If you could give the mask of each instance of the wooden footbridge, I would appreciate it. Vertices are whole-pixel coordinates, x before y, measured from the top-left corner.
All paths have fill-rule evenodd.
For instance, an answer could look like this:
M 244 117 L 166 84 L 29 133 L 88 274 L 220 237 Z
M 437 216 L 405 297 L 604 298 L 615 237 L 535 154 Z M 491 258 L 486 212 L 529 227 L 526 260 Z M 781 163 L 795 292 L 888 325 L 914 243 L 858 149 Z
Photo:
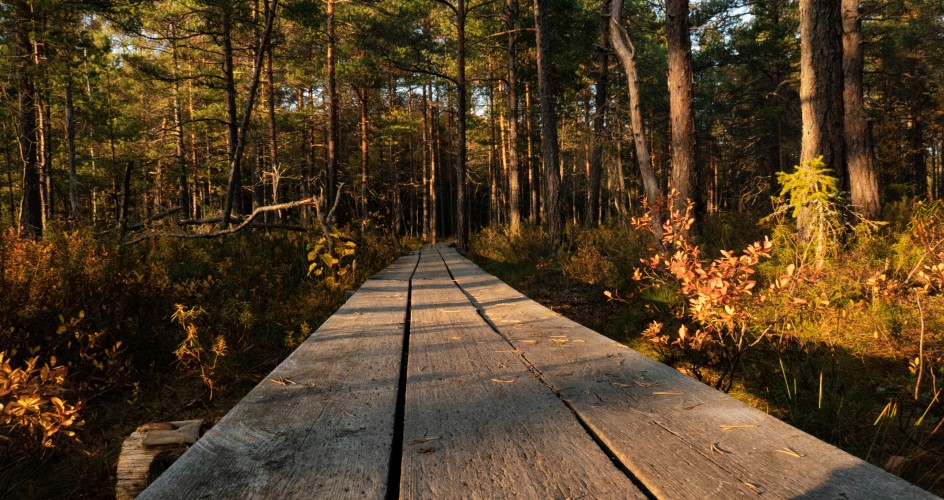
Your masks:
M 366 282 L 347 303 L 165 472 L 139 498 L 607 498 L 896 498 L 935 498 L 931 494 L 565 318 L 523 296 L 444 245 L 436 245 L 402 258 Z

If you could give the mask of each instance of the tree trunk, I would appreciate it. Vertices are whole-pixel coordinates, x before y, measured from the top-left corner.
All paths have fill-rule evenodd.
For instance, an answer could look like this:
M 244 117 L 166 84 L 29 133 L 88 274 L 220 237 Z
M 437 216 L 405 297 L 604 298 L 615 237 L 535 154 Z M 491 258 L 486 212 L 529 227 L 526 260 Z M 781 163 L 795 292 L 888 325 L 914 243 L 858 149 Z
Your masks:
M 176 29 L 175 25 L 172 29 L 172 37 L 171 48 L 173 75 L 173 99 L 172 103 L 174 118 L 175 140 L 175 151 L 178 169 L 178 185 L 177 192 L 178 198 L 177 203 L 181 210 L 181 217 L 185 220 L 191 218 L 189 180 L 187 171 L 181 103 L 180 96 L 179 60 L 176 39 Z
M 328 109 L 328 136 L 327 145 L 326 194 L 325 203 L 330 205 L 334 201 L 338 180 L 338 173 L 340 132 L 338 111 L 339 103 L 336 86 L 336 71 L 335 50 L 336 44 L 335 21 L 335 6 L 336 0 L 327 0 L 327 14 L 326 25 L 327 47 L 327 87 Z M 328 207 L 323 207 L 326 213 Z
M 123 236 L 127 231 L 129 210 L 130 206 L 131 190 L 131 178 L 134 165 L 133 161 L 129 160 L 128 159 L 124 173 L 122 185 L 121 206 L 119 218 L 119 222 L 120 234 Z
M 924 141 L 924 129 L 921 105 L 915 105 L 912 109 L 910 119 L 911 125 L 909 133 L 911 142 L 909 155 L 911 160 L 913 170 L 914 190 L 914 196 L 918 199 L 926 199 L 928 195 L 928 185 L 927 154 L 926 145 Z M 923 93 L 923 89 L 919 89 L 914 96 L 919 96 Z
M 25 0 L 20 0 L 14 4 L 15 30 L 15 55 L 19 60 L 17 92 L 18 98 L 17 132 L 20 151 L 23 162 L 23 193 L 20 210 L 19 234 L 37 238 L 43 235 L 43 212 L 36 140 L 36 107 L 32 74 L 32 41 L 30 40 L 31 12 L 29 3 Z
M 65 125 L 67 156 L 69 175 L 69 195 L 71 215 L 74 219 L 78 219 L 79 215 L 78 184 L 76 170 L 76 156 L 75 133 L 74 114 L 73 91 L 73 84 L 71 70 L 69 70 L 65 87 Z
M 546 225 L 551 243 L 555 245 L 561 242 L 563 230 L 563 220 L 561 208 L 560 191 L 559 151 L 557 132 L 557 123 L 552 82 L 552 74 L 548 19 L 547 14 L 547 0 L 534 0 L 534 11 L 536 35 L 537 61 L 540 101 L 542 148 L 545 182 Z
M 826 166 L 842 179 L 845 175 L 844 133 L 843 126 L 842 24 L 839 1 L 834 0 L 800 0 L 801 62 L 800 73 L 800 95 L 802 118 L 802 136 L 801 161 L 808 161 L 821 155 Z
M 531 102 L 531 94 L 529 82 L 525 81 L 525 102 L 527 133 L 527 167 L 530 197 L 529 198 L 529 220 L 533 227 L 541 222 L 540 217 L 540 185 L 539 164 L 534 161 L 533 145 L 534 139 L 532 122 L 533 116 Z
M 842 0 L 843 48 L 843 67 L 844 81 L 843 86 L 844 123 L 846 146 L 846 157 L 849 174 L 849 184 L 852 204 L 867 218 L 873 218 L 878 215 L 880 208 L 878 185 L 878 177 L 871 152 L 868 118 L 864 109 L 863 84 L 864 51 L 861 29 L 861 19 L 858 10 L 860 0 Z
M 622 3 L 618 0 L 611 3 L 611 15 L 609 20 L 610 32 L 610 41 L 620 60 L 626 75 L 629 94 L 631 122 L 638 166 L 651 213 L 653 231 L 657 238 L 661 240 L 662 231 L 663 211 L 661 205 L 662 192 L 652 166 L 652 161 L 646 141 L 646 131 L 643 123 L 639 100 L 639 85 L 634 48 L 627 33 L 620 24 Z
M 597 225 L 600 220 L 600 198 L 602 167 L 602 161 L 608 93 L 609 46 L 608 41 L 610 0 L 603 0 L 600 18 L 600 38 L 598 44 L 598 62 L 597 66 L 598 74 L 595 91 L 593 126 L 593 144 L 589 162 L 587 215 L 586 220 L 588 225 Z
M 666 32 L 668 51 L 668 83 L 670 102 L 670 114 L 672 141 L 672 186 L 679 195 L 675 200 L 675 209 L 683 214 L 688 200 L 699 202 L 696 187 L 697 175 L 695 161 L 695 131 L 692 84 L 693 80 L 691 65 L 691 44 L 689 32 L 689 0 L 666 0 L 667 27 Z
M 422 92 L 421 113 L 423 118 L 422 127 L 422 141 L 421 145 L 422 169 L 421 200 L 422 198 L 422 237 L 423 241 L 429 241 L 430 222 L 429 203 L 429 168 L 431 152 L 430 146 L 431 140 L 429 132 L 429 123 L 430 119 L 428 102 L 430 97 L 427 93 L 427 86 L 425 80 L 422 84 Z
M 284 202 L 280 192 L 282 189 L 280 185 L 282 171 L 279 158 L 276 116 L 276 102 L 273 66 L 273 46 L 271 42 L 267 47 L 265 59 L 267 88 L 268 128 L 268 134 L 270 169 L 272 192 L 272 203 L 279 204 Z M 265 0 L 264 5 L 266 19 L 272 7 L 270 0 Z M 282 219 L 282 211 L 277 211 L 278 219 Z
M 493 227 L 500 224 L 499 180 L 498 151 L 497 146 L 498 136 L 496 132 L 496 107 L 494 101 L 494 85 L 490 85 L 486 97 L 488 109 L 488 124 L 490 136 L 489 145 L 488 167 L 489 177 L 489 217 L 488 224 Z M 494 68 L 489 60 L 490 72 Z
M 223 230 L 228 226 L 234 204 L 234 200 L 240 193 L 240 163 L 246 141 L 246 136 L 258 88 L 262 66 L 262 59 L 269 42 L 278 4 L 277 0 L 274 0 L 266 21 L 266 26 L 255 54 L 252 77 L 248 93 L 246 106 L 240 124 L 235 128 L 238 132 L 230 161 L 229 179 L 225 197 L 222 224 Z M 232 49 L 230 37 L 224 36 L 224 48 L 229 47 L 229 57 L 225 57 L 226 52 L 224 49 L 224 60 L 229 60 L 228 71 L 226 71 L 227 64 L 224 64 L 224 73 L 228 75 L 225 79 L 232 84 Z M 231 95 L 233 99 L 232 105 L 235 110 L 235 86 L 231 92 L 227 92 L 227 101 Z M 230 126 L 231 135 L 234 129 Z
M 230 169 L 230 177 L 224 201 L 224 207 L 223 228 L 228 225 L 231 211 L 241 212 L 241 175 L 240 163 L 237 159 L 237 147 L 239 132 L 239 124 L 237 115 L 236 90 L 234 75 L 234 57 L 232 43 L 232 8 L 229 4 L 223 7 L 222 18 L 223 68 L 225 103 L 227 118 L 227 144 L 228 162 Z
M 368 216 L 368 197 L 367 199 L 368 183 L 369 147 L 369 123 L 368 92 L 366 86 L 358 93 L 361 102 L 360 119 L 360 127 L 361 131 L 360 144 L 361 155 L 360 190 L 359 194 L 361 209 L 361 215 L 365 220 Z
M 429 99 L 427 104 L 429 117 L 429 154 L 430 162 L 429 169 L 430 175 L 428 188 L 429 192 L 430 214 L 430 243 L 437 243 L 438 222 L 436 180 L 437 174 L 437 165 L 441 164 L 438 160 L 439 142 L 439 137 L 433 103 L 435 96 L 431 82 L 429 87 L 430 91 Z
M 800 0 L 800 40 L 801 44 L 800 91 L 802 126 L 801 162 L 809 161 L 822 155 L 825 166 L 841 179 L 839 189 L 844 189 L 847 184 L 844 145 L 843 77 L 842 26 L 840 3 L 835 0 Z M 813 237 L 809 210 L 802 207 L 797 217 L 798 239 L 801 243 L 809 242 Z
M 465 0 L 458 0 L 456 7 L 457 47 L 457 74 L 456 82 L 458 95 L 457 118 L 458 125 L 457 130 L 458 135 L 457 180 L 456 202 L 457 210 L 456 245 L 459 253 L 464 254 L 468 252 L 468 210 L 466 202 L 467 160 L 466 124 L 467 114 L 466 52 L 466 7 Z
M 509 230 L 511 235 L 518 235 L 521 230 L 521 189 L 519 177 L 518 132 L 517 58 L 518 21 L 519 11 L 518 0 L 505 0 L 505 22 L 508 35 L 506 58 L 507 81 L 506 90 L 506 115 L 508 182 L 508 214 Z

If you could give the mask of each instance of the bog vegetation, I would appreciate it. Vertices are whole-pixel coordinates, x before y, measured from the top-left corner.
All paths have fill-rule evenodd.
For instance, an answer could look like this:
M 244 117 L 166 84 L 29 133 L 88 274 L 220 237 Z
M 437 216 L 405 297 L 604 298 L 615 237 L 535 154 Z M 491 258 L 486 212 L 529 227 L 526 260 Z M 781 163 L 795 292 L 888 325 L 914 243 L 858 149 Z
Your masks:
M 710 384 L 940 493 L 942 338 L 944 147 L 944 8 L 939 0 L 317 0 L 8 0 L 0 9 L 0 496 L 106 496 L 112 485 L 118 443 L 140 422 L 220 414 L 336 309 L 348 291 L 410 243 L 448 238 L 524 290 Z

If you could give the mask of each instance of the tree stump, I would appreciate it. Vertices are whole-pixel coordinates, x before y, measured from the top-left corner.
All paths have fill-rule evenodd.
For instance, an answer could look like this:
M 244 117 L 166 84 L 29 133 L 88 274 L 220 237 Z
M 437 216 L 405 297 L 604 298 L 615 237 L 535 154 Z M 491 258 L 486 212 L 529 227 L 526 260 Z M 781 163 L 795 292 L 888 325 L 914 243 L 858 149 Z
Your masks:
M 123 442 L 117 466 L 116 500 L 132 500 L 161 474 L 199 438 L 203 419 L 194 420 L 143 424 Z

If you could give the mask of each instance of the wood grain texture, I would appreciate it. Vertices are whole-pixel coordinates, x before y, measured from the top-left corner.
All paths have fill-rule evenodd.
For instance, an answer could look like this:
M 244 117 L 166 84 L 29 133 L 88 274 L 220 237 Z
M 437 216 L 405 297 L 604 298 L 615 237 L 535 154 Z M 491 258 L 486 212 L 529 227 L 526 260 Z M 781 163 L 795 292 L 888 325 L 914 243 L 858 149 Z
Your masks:
M 372 276 L 368 279 L 375 280 L 397 280 L 406 281 L 410 280 L 416 267 L 420 254 L 419 250 L 417 252 L 406 255 L 399 258 L 392 264 L 383 270 Z
M 532 301 L 451 250 L 439 249 L 460 286 L 471 296 L 487 320 L 508 338 L 518 351 L 571 406 L 631 472 L 656 496 L 667 498 L 729 498 L 759 495 L 783 498 L 936 498 L 931 494 L 760 411 L 569 320 Z
M 449 248 L 444 244 L 438 244 L 425 247 L 421 252 L 419 263 L 413 276 L 413 280 L 420 280 L 433 279 L 438 280 L 447 279 L 451 279 L 448 270 L 443 261 L 438 250 Z
M 144 492 L 140 498 L 382 498 L 386 496 L 409 282 L 370 279 L 349 301 L 267 377 Z
M 401 498 L 645 498 L 628 477 L 616 468 L 580 425 L 572 412 L 524 365 L 507 342 L 491 330 L 456 284 L 447 278 L 414 281 L 412 296 L 410 348 L 406 398 L 401 484 Z

